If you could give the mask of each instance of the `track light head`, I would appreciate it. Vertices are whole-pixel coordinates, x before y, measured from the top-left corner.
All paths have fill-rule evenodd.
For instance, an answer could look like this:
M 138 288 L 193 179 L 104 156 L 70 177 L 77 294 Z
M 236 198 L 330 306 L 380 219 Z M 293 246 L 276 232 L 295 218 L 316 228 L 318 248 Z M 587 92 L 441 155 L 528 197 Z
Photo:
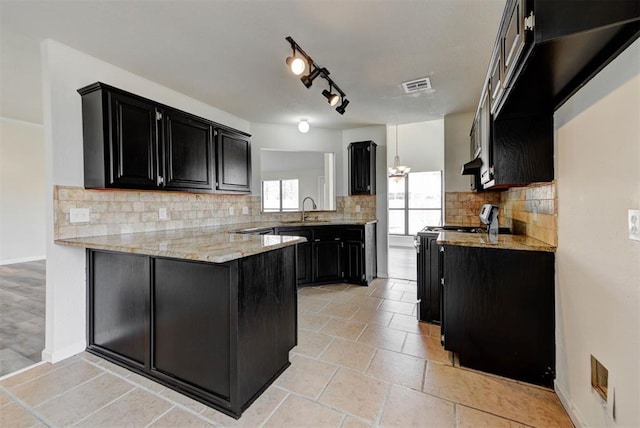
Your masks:
M 292 72 L 296 75 L 299 75 L 303 73 L 306 67 L 305 62 L 304 60 L 294 55 L 292 55 L 286 59 L 286 63 L 290 68 Z
M 331 90 L 326 90 L 325 88 L 322 93 L 327 99 L 330 106 L 334 106 L 338 103 L 339 99 L 340 98 L 338 94 L 332 93 Z
M 343 97 L 341 105 L 336 108 L 336 110 L 339 114 L 343 115 L 348 104 L 349 104 L 349 100 Z
M 310 88 L 312 86 L 313 80 L 317 78 L 320 74 L 321 70 L 318 68 L 314 68 L 309 75 L 303 76 L 300 80 L 302 81 L 306 88 Z

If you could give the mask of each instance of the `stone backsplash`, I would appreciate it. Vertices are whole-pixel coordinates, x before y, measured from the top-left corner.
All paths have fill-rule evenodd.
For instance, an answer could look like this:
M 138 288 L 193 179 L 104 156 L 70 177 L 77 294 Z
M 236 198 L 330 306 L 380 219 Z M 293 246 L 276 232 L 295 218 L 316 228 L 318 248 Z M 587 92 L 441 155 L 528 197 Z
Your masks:
M 288 221 L 300 219 L 301 213 L 261 213 L 261 196 L 226 194 L 207 194 L 160 191 L 148 191 L 101 189 L 86 189 L 79 187 L 54 186 L 54 235 L 55 239 L 187 228 L 261 221 Z M 336 201 L 337 211 L 314 211 L 309 213 L 310 219 L 327 220 L 371 220 L 376 218 L 376 207 L 375 196 L 338 196 Z M 90 221 L 86 223 L 70 223 L 70 208 L 90 208 Z M 167 220 L 159 220 L 159 208 L 167 208 Z
M 458 225 L 477 226 L 481 225 L 478 215 L 482 205 L 488 203 L 499 205 L 499 220 L 500 226 L 509 227 L 515 234 L 526 235 L 557 247 L 557 204 L 556 183 L 538 183 L 525 187 L 512 188 L 502 192 L 447 192 L 445 196 L 445 223 Z
M 481 206 L 489 203 L 497 205 L 500 203 L 500 193 L 492 192 L 483 192 L 479 193 L 471 192 L 446 192 L 445 197 L 445 224 L 469 226 L 481 226 L 482 224 L 478 216 Z

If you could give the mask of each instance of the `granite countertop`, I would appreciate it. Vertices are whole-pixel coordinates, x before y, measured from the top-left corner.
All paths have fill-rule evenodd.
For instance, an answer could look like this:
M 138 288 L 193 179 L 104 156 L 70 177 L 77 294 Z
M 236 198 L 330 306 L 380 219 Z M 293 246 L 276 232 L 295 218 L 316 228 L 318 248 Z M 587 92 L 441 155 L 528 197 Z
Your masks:
M 296 223 L 264 222 L 235 224 L 187 229 L 179 229 L 160 231 L 61 239 L 55 240 L 56 244 L 96 249 L 200 261 L 216 263 L 222 263 L 307 241 L 304 237 L 277 235 L 251 235 L 248 231 L 273 227 L 292 226 L 347 225 L 364 225 L 372 221 L 341 221 L 317 222 L 311 221 Z
M 439 232 L 437 239 L 437 244 L 476 247 L 531 251 L 556 252 L 556 247 L 528 236 L 522 235 L 518 235 L 502 234 L 498 235 L 498 242 L 494 243 L 490 242 L 487 233 L 464 233 L 452 231 Z

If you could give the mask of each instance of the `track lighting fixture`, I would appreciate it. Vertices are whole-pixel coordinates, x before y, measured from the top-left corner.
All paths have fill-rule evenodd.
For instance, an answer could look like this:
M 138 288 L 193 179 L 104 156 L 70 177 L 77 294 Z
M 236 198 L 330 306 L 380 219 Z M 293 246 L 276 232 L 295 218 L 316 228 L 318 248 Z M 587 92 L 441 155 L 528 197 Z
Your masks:
M 303 51 L 297 43 L 289 36 L 285 38 L 290 44 L 293 51 L 293 55 L 286 59 L 286 63 L 291 69 L 294 74 L 299 75 L 303 73 L 305 69 L 305 62 L 300 57 L 296 56 L 296 53 L 304 58 L 309 68 L 309 73 L 300 79 L 306 88 L 310 88 L 316 78 L 320 77 L 327 81 L 329 85 L 329 90 L 325 89 L 321 92 L 327 99 L 330 106 L 336 106 L 340 100 L 341 104 L 335 109 L 339 114 L 343 115 L 349 102 L 346 98 L 346 94 L 341 90 L 329 76 L 330 72 L 325 68 L 321 67 L 313 61 L 313 59 Z

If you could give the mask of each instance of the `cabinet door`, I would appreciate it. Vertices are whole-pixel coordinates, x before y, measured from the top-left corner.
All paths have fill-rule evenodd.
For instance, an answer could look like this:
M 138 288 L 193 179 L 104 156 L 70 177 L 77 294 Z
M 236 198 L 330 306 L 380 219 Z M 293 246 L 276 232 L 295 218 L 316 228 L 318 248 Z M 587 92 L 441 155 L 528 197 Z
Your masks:
M 314 282 L 321 282 L 342 281 L 341 251 L 341 241 L 319 241 L 313 243 L 313 264 L 315 268 L 314 277 Z
M 497 50 L 494 53 L 490 69 L 489 80 L 489 99 L 490 111 L 495 114 L 497 110 L 503 92 L 502 69 L 502 44 L 499 42 Z
M 214 171 L 213 150 L 213 130 L 211 124 L 178 111 L 170 110 L 165 112 L 165 175 L 164 179 L 166 187 L 172 189 L 190 189 L 213 190 Z
M 156 109 L 154 105 L 143 100 L 118 93 L 110 92 L 109 97 L 110 113 L 109 119 L 110 139 L 111 172 L 108 182 L 108 187 L 117 187 L 146 189 L 157 187 L 158 168 L 157 147 L 157 124 Z
M 364 244 L 360 241 L 345 241 L 343 249 L 344 250 L 343 259 L 344 281 L 360 283 L 365 281 L 364 274 L 364 268 L 363 264 L 364 254 Z
M 229 131 L 217 130 L 217 189 L 250 193 L 251 177 L 251 148 L 249 138 Z
M 365 194 L 375 194 L 375 144 L 371 142 L 350 143 L 348 150 L 349 154 L 349 187 L 350 195 Z
M 230 373 L 231 369 L 230 350 L 230 333 L 232 329 L 230 322 L 230 293 L 229 284 L 230 276 L 228 266 L 163 259 L 155 259 L 155 279 L 153 293 L 152 323 L 153 327 L 152 370 L 168 375 L 187 385 L 193 385 L 226 398 L 230 397 Z
M 521 54 L 525 46 L 524 22 L 526 10 L 525 9 L 524 0 L 514 0 L 509 8 L 508 15 L 505 25 L 503 40 L 503 83 L 504 87 L 509 87 L 517 61 Z
M 116 357 L 123 357 L 135 365 L 144 367 L 148 341 L 147 326 L 149 292 L 149 259 L 144 256 L 96 251 L 88 251 L 89 270 L 89 347 L 95 346 L 114 353 Z
M 309 228 L 296 228 L 287 227 L 283 228 L 277 228 L 277 235 L 298 236 L 305 237 L 308 241 L 296 245 L 297 259 L 297 281 L 298 285 L 302 285 L 311 283 L 313 279 L 312 272 L 312 250 L 311 246 L 312 236 L 312 230 Z
M 486 88 L 481 103 L 478 116 L 478 127 L 477 131 L 479 136 L 481 147 L 481 153 L 482 163 L 480 171 L 481 184 L 483 185 L 489 183 L 493 177 L 491 170 L 492 162 L 491 126 L 490 97 L 489 88 Z

